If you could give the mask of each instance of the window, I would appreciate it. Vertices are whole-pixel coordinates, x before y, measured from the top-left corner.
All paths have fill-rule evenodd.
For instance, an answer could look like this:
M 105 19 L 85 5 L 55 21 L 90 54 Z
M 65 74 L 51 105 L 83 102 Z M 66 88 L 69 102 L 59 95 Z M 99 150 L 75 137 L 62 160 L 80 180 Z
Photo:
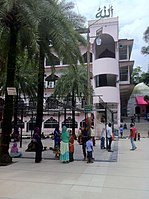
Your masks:
M 62 128 L 65 124 L 67 127 L 68 128 L 72 128 L 72 119 L 73 118 L 69 117 L 65 120 L 67 121 L 62 122 Z M 78 128 L 78 124 L 75 120 L 75 128 Z
M 127 60 L 127 46 L 125 45 L 119 45 L 119 59 L 122 60 Z
M 54 88 L 54 83 L 55 82 L 51 81 L 47 83 L 47 87 L 50 88 Z
M 128 66 L 120 68 L 120 81 L 128 81 Z
M 83 53 L 84 63 L 87 63 L 87 51 L 84 55 Z M 90 63 L 92 63 L 92 53 L 90 53 Z
M 46 66 L 56 65 L 60 65 L 60 61 L 59 58 L 52 54 L 50 55 L 50 59 L 48 58 L 46 58 Z
M 59 124 L 57 120 L 55 120 L 52 116 L 51 118 L 45 121 L 44 124 L 44 128 L 56 128 Z
M 103 74 L 95 76 L 95 85 L 96 87 L 100 87 L 109 86 L 116 87 L 116 75 L 110 74 Z

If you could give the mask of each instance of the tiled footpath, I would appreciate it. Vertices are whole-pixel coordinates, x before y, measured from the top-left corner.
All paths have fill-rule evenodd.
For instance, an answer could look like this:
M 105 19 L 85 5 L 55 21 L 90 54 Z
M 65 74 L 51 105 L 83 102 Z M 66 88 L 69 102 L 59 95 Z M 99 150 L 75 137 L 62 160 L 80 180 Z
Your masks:
M 101 149 L 100 146 L 100 141 L 98 140 L 96 140 L 96 147 L 95 145 L 93 155 L 95 159 L 95 161 L 108 161 L 106 162 L 113 161 L 117 161 L 118 147 L 118 141 L 116 137 L 114 142 L 113 140 L 112 146 L 113 152 L 111 153 L 109 152 L 105 149 Z M 44 139 L 46 140 L 42 140 L 43 145 L 47 147 L 47 150 L 45 151 L 43 151 L 43 159 L 48 159 L 53 160 L 55 159 L 54 154 L 52 150 L 49 150 L 49 148 L 53 147 L 53 140 L 49 139 Z M 82 149 L 82 145 L 79 145 L 77 141 L 75 141 L 75 143 L 74 150 L 75 148 L 74 157 L 75 161 L 82 161 L 83 157 Z M 24 158 L 34 158 L 34 152 L 27 152 L 25 151 L 27 147 L 27 146 L 30 141 L 28 138 L 27 140 L 23 140 L 23 148 L 21 149 Z
M 136 143 L 137 147 L 136 151 L 130 151 L 130 139 L 121 139 L 117 141 L 118 145 L 118 152 L 117 161 L 107 161 L 110 156 L 115 153 L 109 153 L 104 150 L 98 154 L 105 153 L 105 161 L 95 161 L 92 165 L 82 161 L 77 161 L 67 164 L 60 163 L 60 161 L 51 159 L 45 157 L 41 163 L 35 164 L 30 152 L 30 158 L 25 158 L 15 159 L 16 162 L 8 166 L 0 166 L 0 199 L 100 199 L 148 199 L 149 197 L 149 138 L 142 138 L 141 141 Z M 112 146 L 116 148 L 116 145 Z

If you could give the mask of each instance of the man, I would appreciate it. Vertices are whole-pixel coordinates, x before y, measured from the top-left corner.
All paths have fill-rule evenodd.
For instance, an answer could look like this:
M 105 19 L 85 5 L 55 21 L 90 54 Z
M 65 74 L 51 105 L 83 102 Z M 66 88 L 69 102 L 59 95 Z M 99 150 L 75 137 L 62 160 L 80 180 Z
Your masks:
M 91 126 L 91 137 L 93 142 L 93 146 L 95 146 L 96 142 L 95 144 L 95 131 L 93 126 Z
M 131 123 L 130 126 L 130 135 L 129 136 L 132 148 L 131 149 L 131 150 L 135 150 L 137 148 L 134 142 L 134 141 L 136 134 L 136 128 L 135 128 L 133 123 Z
M 85 128 L 86 127 L 82 127 L 81 131 L 82 131 L 81 135 L 82 133 L 82 147 L 84 158 L 83 160 L 85 161 L 87 157 L 86 152 L 86 143 L 88 140 L 88 133 Z
M 107 148 L 108 152 L 114 152 L 111 150 L 112 136 L 112 125 L 113 124 L 109 123 L 107 129 L 106 128 L 107 132 L 108 145 Z

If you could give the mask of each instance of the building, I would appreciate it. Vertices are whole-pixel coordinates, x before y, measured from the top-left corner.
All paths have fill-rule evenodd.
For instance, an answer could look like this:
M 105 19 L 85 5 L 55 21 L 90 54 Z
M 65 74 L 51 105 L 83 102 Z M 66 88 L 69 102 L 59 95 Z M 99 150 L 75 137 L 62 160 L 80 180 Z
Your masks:
M 96 132 L 98 132 L 98 125 L 102 116 L 105 115 L 105 107 L 107 107 L 107 121 L 112 121 L 112 119 L 117 126 L 119 126 L 121 120 L 121 116 L 127 116 L 127 104 L 128 100 L 133 88 L 131 84 L 131 78 L 130 78 L 133 68 L 134 61 L 130 61 L 131 53 L 133 44 L 133 40 L 123 39 L 119 39 L 119 17 L 113 17 L 111 18 L 106 18 L 98 20 L 90 20 L 88 23 L 88 37 L 90 45 L 89 50 L 82 46 L 80 46 L 81 52 L 84 57 L 85 63 L 88 67 L 87 54 L 87 50 L 91 51 L 90 52 L 90 57 L 89 69 L 92 74 L 91 82 L 93 86 L 94 91 L 93 98 L 93 107 L 92 111 L 94 115 L 94 124 L 96 128 Z M 48 64 L 48 60 L 46 60 L 45 69 L 45 98 L 49 98 L 53 92 L 57 79 L 60 78 L 63 69 L 68 66 L 64 62 L 59 60 L 55 54 L 55 73 L 56 74 L 52 75 L 52 68 Z M 76 126 L 78 129 L 85 119 L 85 113 L 77 111 L 76 114 Z M 64 120 L 64 111 L 59 109 L 59 116 L 60 128 Z M 71 113 L 69 110 L 67 113 L 67 119 L 71 124 Z M 44 115 L 44 120 L 50 119 L 48 115 Z M 78 103 L 78 107 L 83 109 L 82 103 Z M 57 120 L 58 116 L 52 117 Z M 51 114 L 53 115 L 52 110 L 51 106 Z
M 92 114 L 94 117 L 94 124 L 97 137 L 100 133 L 100 126 L 99 126 L 102 115 L 105 117 L 107 122 L 112 122 L 119 127 L 121 120 L 121 116 L 127 116 L 127 104 L 128 100 L 133 88 L 133 85 L 131 85 L 131 75 L 133 68 L 134 61 L 130 61 L 133 43 L 133 39 L 119 39 L 119 17 L 111 17 L 109 18 L 104 18 L 93 20 L 88 21 L 87 36 L 88 36 L 89 48 L 85 48 L 84 46 L 80 46 L 81 53 L 84 58 L 86 66 L 87 66 L 92 77 L 91 81 L 94 90 L 93 97 L 92 102 L 93 100 Z M 59 125 L 60 129 L 65 122 L 70 129 L 72 125 L 71 111 L 68 107 L 71 107 L 71 102 L 67 100 L 67 107 L 66 109 L 65 102 L 57 102 L 57 104 L 53 101 L 52 96 L 57 81 L 60 77 L 64 68 L 69 67 L 65 60 L 59 60 L 56 54 L 53 53 L 53 58 L 55 65 L 55 72 L 53 75 L 53 67 L 50 66 L 48 59 L 45 60 L 45 74 L 44 78 L 45 82 L 44 99 L 44 111 L 42 131 L 51 133 L 56 126 Z M 76 130 L 85 123 L 84 103 L 83 98 L 81 101 L 77 100 L 76 122 L 75 124 Z M 32 110 L 30 114 L 26 112 L 24 120 L 24 126 L 25 131 L 32 130 L 35 122 L 35 118 L 34 117 L 36 113 Z M 90 55 L 89 57 L 86 55 Z
M 142 117 L 146 119 L 149 119 L 149 102 L 147 99 L 145 102 L 144 97 L 147 96 L 148 96 L 149 92 L 149 87 L 142 82 L 142 83 L 137 84 L 134 88 L 132 92 L 128 101 L 127 112 L 129 118 L 130 116 L 130 118 L 134 115 Z

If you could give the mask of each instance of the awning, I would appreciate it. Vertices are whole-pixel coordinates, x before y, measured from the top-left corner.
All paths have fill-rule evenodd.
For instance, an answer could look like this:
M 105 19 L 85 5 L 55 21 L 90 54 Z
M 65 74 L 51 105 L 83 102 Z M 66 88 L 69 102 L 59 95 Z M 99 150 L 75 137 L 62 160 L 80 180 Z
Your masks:
M 54 81 L 58 80 L 59 77 L 57 75 L 53 74 L 50 75 L 45 78 L 45 81 Z
M 144 100 L 144 96 L 136 96 L 136 103 L 139 105 L 147 105 L 148 103 Z

